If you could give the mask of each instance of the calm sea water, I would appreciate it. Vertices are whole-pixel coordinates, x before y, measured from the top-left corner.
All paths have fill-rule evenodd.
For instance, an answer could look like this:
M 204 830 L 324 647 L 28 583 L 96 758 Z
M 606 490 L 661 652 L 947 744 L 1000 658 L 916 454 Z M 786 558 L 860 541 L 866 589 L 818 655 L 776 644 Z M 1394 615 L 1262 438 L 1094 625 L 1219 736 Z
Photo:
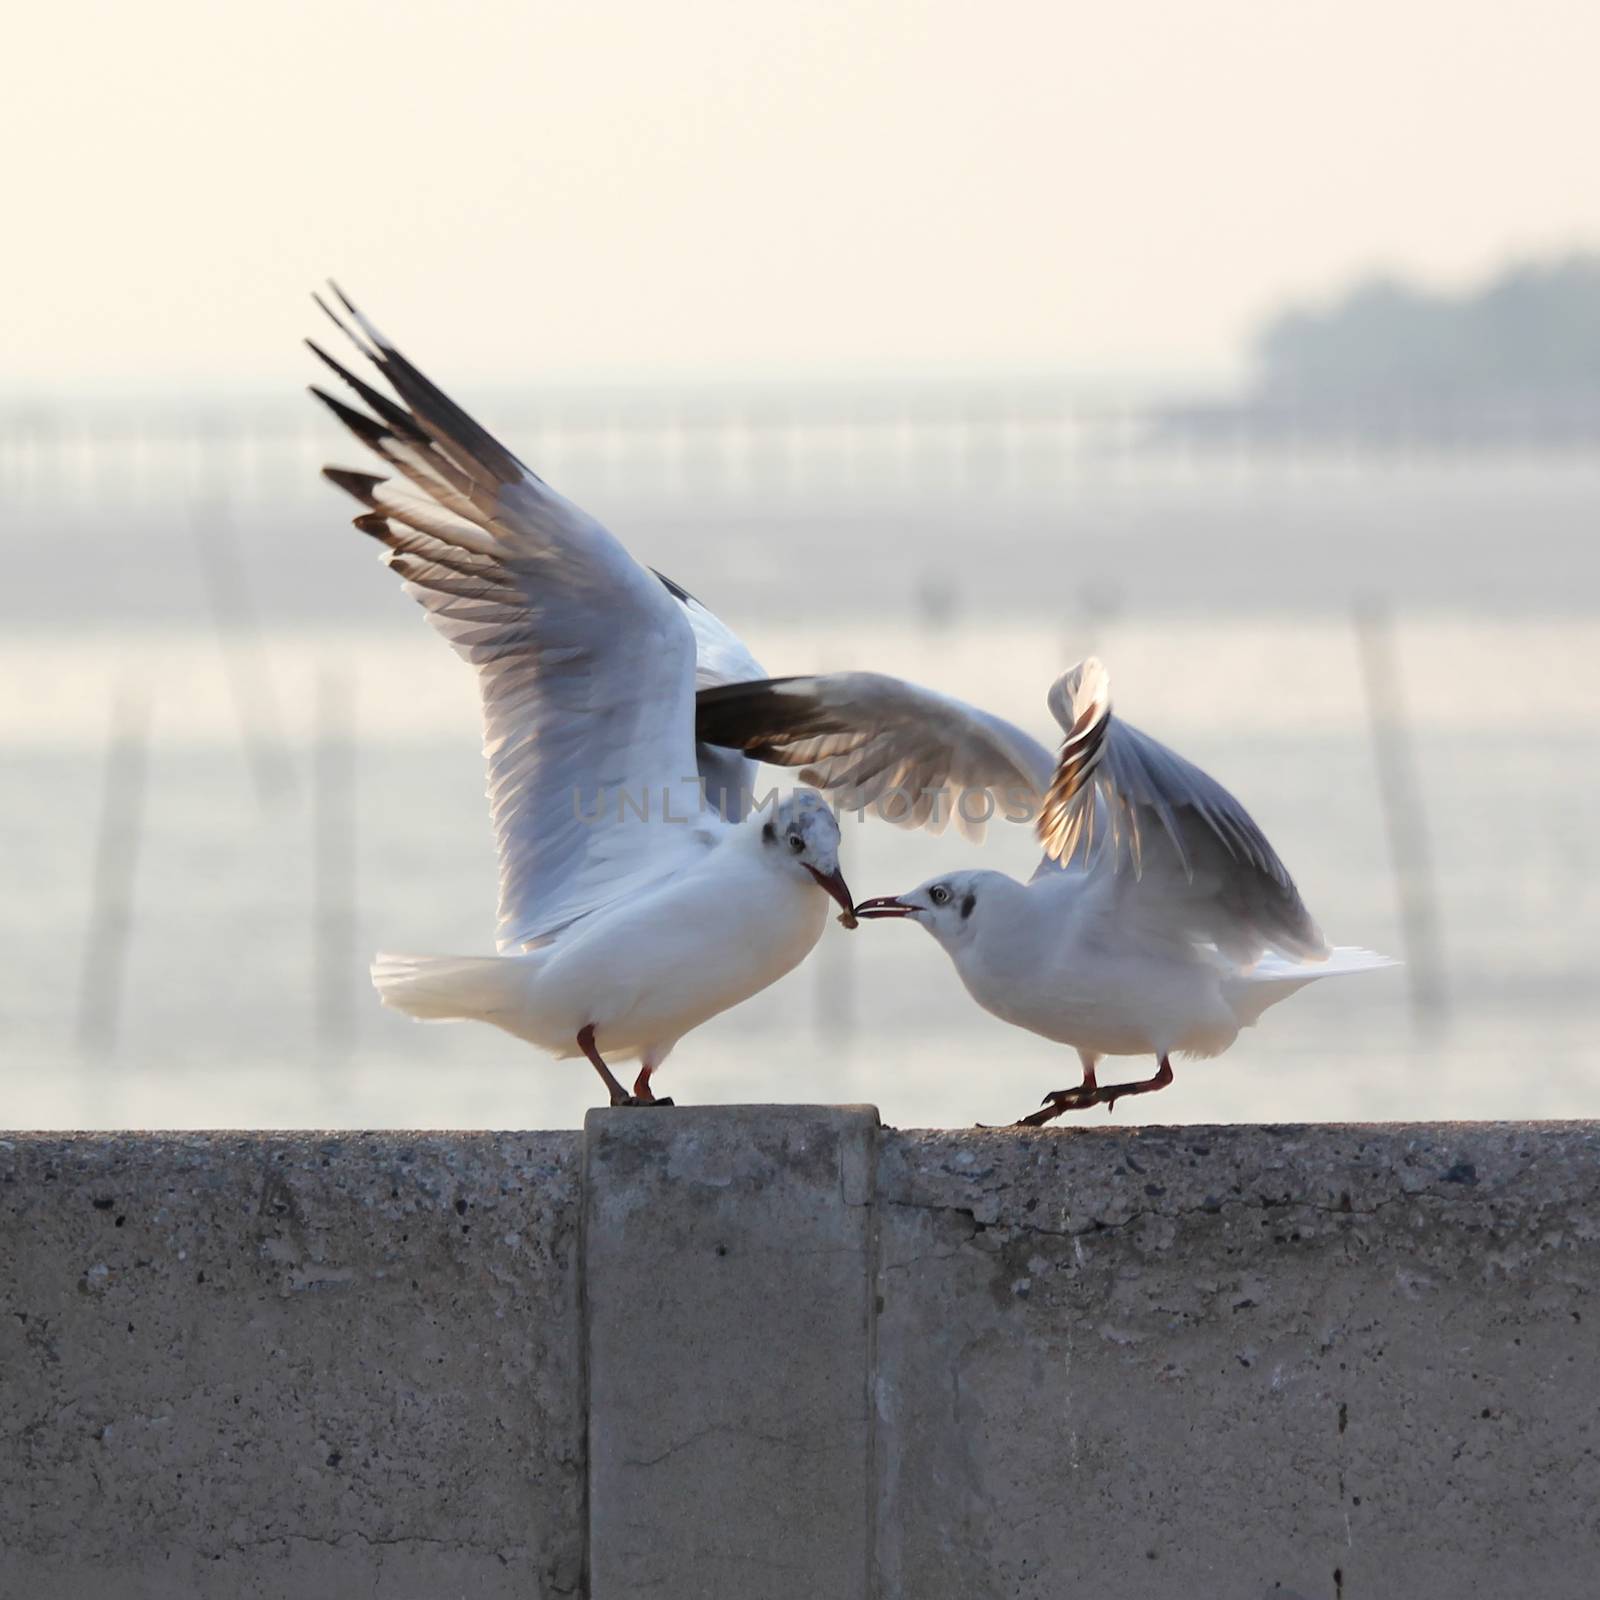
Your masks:
M 1220 1061 L 1181 1064 L 1171 1091 L 1117 1108 L 1126 1121 L 1600 1115 L 1600 989 L 1590 973 L 1600 934 L 1592 789 L 1600 773 L 1599 470 L 1563 458 L 1234 460 L 1058 450 L 1018 427 L 984 444 L 826 434 L 732 468 L 676 442 L 641 464 L 593 441 L 546 438 L 548 474 L 726 616 L 773 672 L 871 665 L 964 695 L 1051 737 L 1042 695 L 1054 673 L 1092 648 L 1110 663 L 1118 708 L 1226 781 L 1269 831 L 1330 938 L 1406 954 L 1351 608 L 1359 595 L 1388 601 L 1397 673 L 1384 707 L 1406 729 L 1432 871 L 1423 880 L 1438 940 L 1416 954 L 1443 985 L 1442 1003 L 1418 1009 L 1408 971 L 1319 985 L 1277 1008 Z M 268 438 L 220 450 L 187 440 L 0 452 L 8 590 L 1 663 L 0 1121 L 12 1126 L 571 1125 L 597 1097 L 587 1066 L 552 1063 L 487 1027 L 421 1027 L 379 1009 L 364 976 L 372 949 L 491 949 L 494 888 L 471 678 L 419 619 L 310 475 L 322 441 Z M 680 1100 L 869 1100 L 902 1126 L 1009 1119 L 1077 1076 L 1073 1056 L 975 1009 L 932 941 L 910 926 L 830 930 L 815 957 L 789 980 L 685 1039 L 662 1075 Z M 982 863 L 1026 873 L 1035 855 L 1024 830 L 996 827 L 982 846 L 848 823 L 845 868 L 858 895 L 901 890 L 948 866 Z M 132 859 L 124 967 L 90 936 L 95 854 L 105 823 L 108 734 L 119 700 L 151 718 L 141 809 L 130 810 L 125 768 L 112 821 Z

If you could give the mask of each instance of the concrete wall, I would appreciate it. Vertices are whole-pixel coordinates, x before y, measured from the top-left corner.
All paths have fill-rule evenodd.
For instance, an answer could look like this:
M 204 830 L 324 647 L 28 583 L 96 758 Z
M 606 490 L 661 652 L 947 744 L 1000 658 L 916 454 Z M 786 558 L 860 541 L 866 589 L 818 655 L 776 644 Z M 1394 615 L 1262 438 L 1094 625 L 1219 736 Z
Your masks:
M 868 1108 L 747 1107 L 593 1113 L 583 1135 L 0 1137 L 0 1596 L 557 1596 L 842 1600 L 1130 1597 L 1574 1596 L 1600 1590 L 1600 1129 L 1576 1124 L 895 1133 Z
M 391 1600 L 578 1594 L 582 1577 L 585 1452 L 578 1257 L 580 1152 L 574 1135 L 326 1136 L 0 1136 L 0 1589 L 6 1600 L 171 1600 L 191 1596 L 334 1598 L 378 1593 Z

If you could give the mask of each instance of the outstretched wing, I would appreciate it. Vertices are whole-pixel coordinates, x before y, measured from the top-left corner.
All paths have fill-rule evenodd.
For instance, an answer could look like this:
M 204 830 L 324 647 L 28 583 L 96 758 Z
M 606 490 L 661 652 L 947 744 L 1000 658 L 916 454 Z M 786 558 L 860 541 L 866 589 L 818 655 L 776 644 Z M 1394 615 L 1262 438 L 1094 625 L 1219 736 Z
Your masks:
M 822 789 L 844 810 L 870 807 L 898 825 L 941 831 L 952 818 L 969 837 L 981 837 L 987 816 L 997 813 L 1019 819 L 1035 817 L 1051 779 L 1053 763 L 1049 750 L 1010 723 L 954 699 L 886 675 L 856 672 L 816 676 L 780 678 L 701 691 L 696 700 L 697 737 L 780 766 L 803 768 L 801 779 Z
M 691 593 L 659 571 L 656 576 L 681 605 L 694 632 L 696 644 L 696 690 L 763 679 L 767 675 L 740 638 Z M 706 805 L 728 821 L 741 821 L 753 799 L 755 764 L 735 750 L 719 747 L 700 738 L 696 745 L 696 760 Z
M 1046 855 L 1062 864 L 1082 864 L 1119 877 L 1118 898 L 1124 908 L 1185 937 L 1206 940 L 1245 965 L 1269 949 L 1300 959 L 1322 957 L 1328 949 L 1283 863 L 1241 803 L 1204 771 L 1112 714 L 1108 672 L 1092 657 L 1065 673 L 1050 690 L 1049 705 L 1066 734 L 1037 827 Z
M 365 411 L 314 387 L 312 393 L 404 480 L 328 467 L 325 475 L 368 508 L 355 525 L 385 546 L 384 558 L 455 650 L 477 669 L 483 707 L 489 800 L 500 859 L 499 944 L 503 951 L 530 946 L 641 884 L 673 871 L 682 856 L 699 848 L 689 827 L 660 825 L 668 793 L 681 816 L 694 774 L 693 702 L 696 632 L 682 604 L 599 523 L 551 489 L 416 369 L 339 294 L 355 328 L 328 312 L 390 384 L 398 402 L 351 373 L 314 343 L 311 350 L 365 402 Z M 640 821 L 641 803 L 655 822 Z
M 702 602 L 674 580 L 657 570 L 656 577 L 682 607 L 694 634 L 696 649 L 695 688 L 699 690 L 722 685 L 760 680 L 767 674 L 740 638 Z

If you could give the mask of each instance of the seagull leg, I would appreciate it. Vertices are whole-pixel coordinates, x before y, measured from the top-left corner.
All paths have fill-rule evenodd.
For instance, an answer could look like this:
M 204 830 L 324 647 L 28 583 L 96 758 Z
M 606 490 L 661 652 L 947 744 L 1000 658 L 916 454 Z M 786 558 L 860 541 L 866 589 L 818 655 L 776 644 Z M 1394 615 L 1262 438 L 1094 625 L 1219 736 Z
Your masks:
M 1164 1053 L 1159 1059 L 1159 1071 L 1149 1079 L 1128 1083 L 1099 1086 L 1095 1079 L 1092 1059 L 1084 1058 L 1085 1076 L 1083 1083 L 1073 1089 L 1054 1092 L 1046 1096 L 1041 1109 L 1018 1120 L 1015 1126 L 1040 1126 L 1067 1111 L 1082 1110 L 1094 1105 L 1105 1104 L 1110 1112 L 1118 1099 L 1125 1096 L 1152 1092 L 1167 1087 L 1174 1079 L 1168 1057 Z
M 585 1055 L 600 1076 L 608 1091 L 610 1104 L 616 1106 L 633 1103 L 620 1082 L 611 1071 L 598 1051 L 595 1036 L 595 1028 L 592 1023 L 586 1025 L 577 1036 L 577 1042 Z
M 671 1097 L 655 1097 L 649 1088 L 650 1078 L 657 1064 L 646 1060 L 641 1066 L 633 1088 L 632 1104 L 649 1105 L 671 1107 L 674 1103 Z
M 1018 1120 L 1013 1126 L 1040 1126 L 1067 1110 L 1094 1103 L 1092 1099 L 1082 1097 L 1095 1095 L 1097 1091 L 1096 1069 L 1099 1057 L 1080 1049 L 1079 1055 L 1083 1076 L 1080 1084 L 1075 1089 L 1051 1092 L 1041 1103 L 1043 1109 Z
M 1111 1085 L 1096 1092 L 1107 1106 L 1108 1113 L 1113 1110 L 1117 1099 L 1123 1096 L 1152 1092 L 1170 1086 L 1174 1076 L 1167 1055 L 1159 1056 L 1159 1070 L 1150 1078 L 1129 1084 Z
M 577 1034 L 577 1043 L 606 1086 L 611 1106 L 673 1106 L 671 1097 L 656 1098 L 649 1090 L 649 1078 L 657 1063 L 643 1064 L 636 1080 L 633 1094 L 629 1094 L 607 1065 L 597 1048 L 594 1024 L 588 1024 Z

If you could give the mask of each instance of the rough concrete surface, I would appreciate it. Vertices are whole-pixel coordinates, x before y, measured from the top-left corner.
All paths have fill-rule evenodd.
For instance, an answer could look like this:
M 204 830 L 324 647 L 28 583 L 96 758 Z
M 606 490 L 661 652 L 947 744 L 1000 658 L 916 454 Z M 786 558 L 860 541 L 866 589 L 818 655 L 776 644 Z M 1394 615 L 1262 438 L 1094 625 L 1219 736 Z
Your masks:
M 0 1600 L 339 1599 L 588 1595 L 593 1600 L 1427 1600 L 1586 1600 L 1600 1591 L 1600 1126 L 1564 1124 L 882 1131 L 871 1108 L 747 1107 L 598 1111 L 580 1135 L 0 1136 Z
M 760 1600 L 866 1600 L 869 1590 L 871 1193 L 877 1114 L 872 1108 L 720 1107 L 681 1117 L 653 1109 L 591 1113 L 586 1127 L 585 1246 L 589 1329 L 591 1565 L 595 1597 L 737 1596 Z
M 884 1597 L 1239 1597 L 1248 1600 L 1536 1596 L 1545 1600 L 1600 1594 L 1600 1132 L 1592 1124 L 1264 1127 L 883 1134 L 879 1178 L 881 1308 L 877 1328 L 879 1582 Z
M 146 1135 L 0 1136 L 0 1596 L 47 1600 L 172 1600 L 176 1597 L 415 1600 L 577 1594 L 582 1578 L 583 1436 L 578 1303 L 576 1140 L 570 1135 Z

